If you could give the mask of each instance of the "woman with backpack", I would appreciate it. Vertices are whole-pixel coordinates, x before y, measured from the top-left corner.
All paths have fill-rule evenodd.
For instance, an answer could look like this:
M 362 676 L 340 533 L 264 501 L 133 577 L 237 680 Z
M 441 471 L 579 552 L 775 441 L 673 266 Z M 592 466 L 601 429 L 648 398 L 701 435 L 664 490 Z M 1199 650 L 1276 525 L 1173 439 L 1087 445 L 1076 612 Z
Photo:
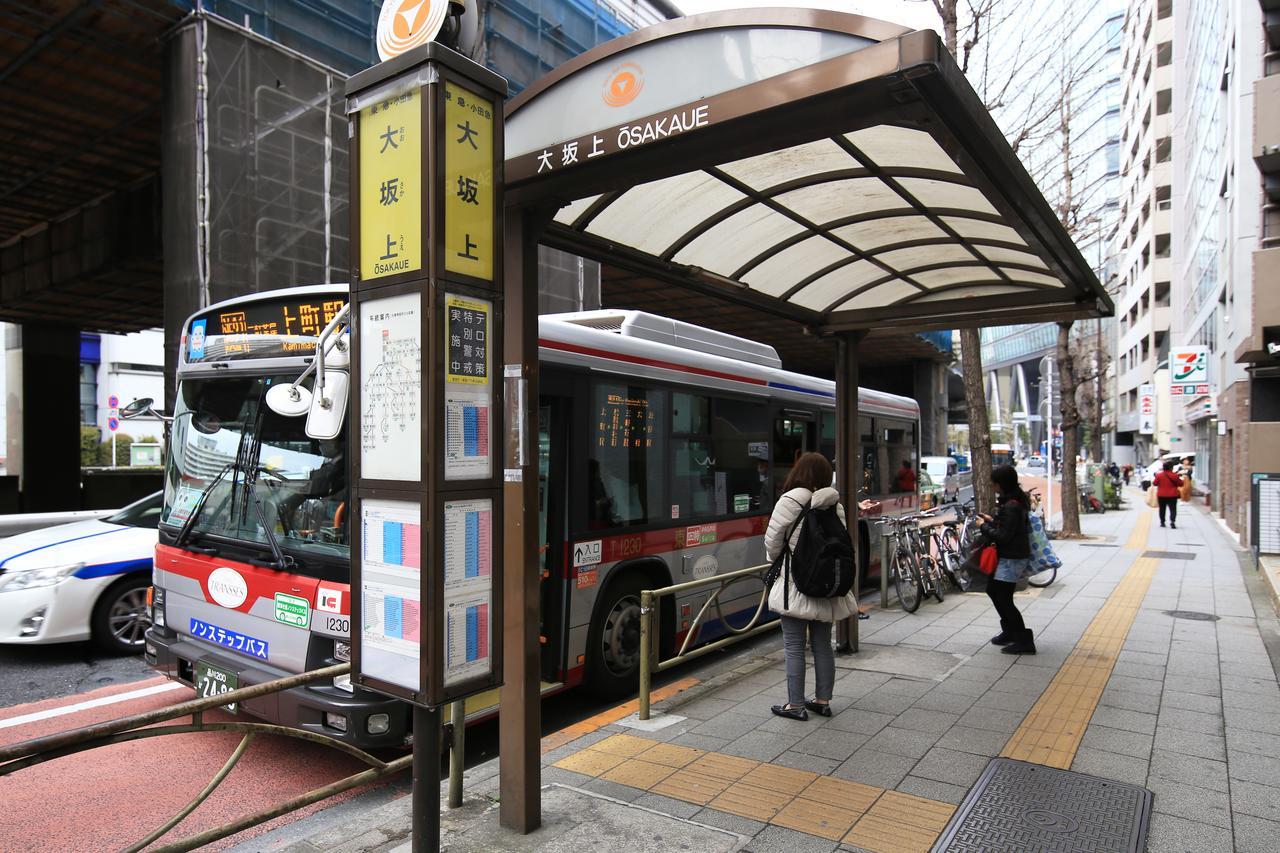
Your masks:
M 1163 464 L 1162 469 L 1153 479 L 1153 485 L 1156 489 L 1159 512 L 1160 526 L 1165 528 L 1167 511 L 1170 526 L 1175 530 L 1178 503 L 1183 487 L 1183 480 L 1174 470 L 1175 464 L 1173 460 L 1166 460 Z
M 856 589 L 832 598 L 820 598 L 804 595 L 797 587 L 794 573 L 784 570 L 779 573 L 770 590 L 768 601 L 769 608 L 780 615 L 783 634 L 788 696 L 787 704 L 771 706 L 773 714 L 797 720 L 808 720 L 808 711 L 831 717 L 830 703 L 835 677 L 832 624 L 857 613 Z M 774 564 L 788 546 L 793 552 L 801 535 L 801 517 L 806 511 L 834 508 L 842 526 L 846 523 L 838 492 L 832 487 L 833 471 L 831 463 L 820 453 L 810 452 L 800 456 L 784 483 L 783 493 L 775 505 L 765 535 L 765 547 L 768 560 Z M 805 694 L 806 659 L 805 654 L 806 636 L 813 651 L 815 674 L 815 696 L 810 701 Z
M 1030 542 L 1029 511 L 1030 501 L 1018 482 L 1016 470 L 1010 465 L 1001 465 L 992 472 L 991 480 L 997 493 L 997 516 L 981 514 L 980 532 L 996 547 L 998 562 L 994 574 L 988 579 L 987 592 L 1000 618 L 1001 632 L 991 639 L 991 643 L 1002 647 L 1001 652 L 1008 654 L 1036 654 L 1033 632 L 1026 627 L 1022 616 L 1012 599 L 1018 580 L 1033 573 Z

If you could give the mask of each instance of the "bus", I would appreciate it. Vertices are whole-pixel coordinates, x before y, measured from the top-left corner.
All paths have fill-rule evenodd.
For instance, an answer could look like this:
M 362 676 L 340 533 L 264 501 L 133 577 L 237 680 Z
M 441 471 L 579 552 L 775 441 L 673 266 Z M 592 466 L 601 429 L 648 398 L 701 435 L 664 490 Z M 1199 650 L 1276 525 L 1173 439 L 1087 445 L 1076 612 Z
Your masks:
M 991 444 L 992 464 L 993 469 L 1002 465 L 1010 465 L 1014 464 L 1014 454 L 1013 449 L 1009 444 L 997 443 Z
M 644 312 L 606 310 L 540 317 L 540 395 L 537 412 L 543 694 L 584 684 L 612 697 L 635 690 L 639 660 L 640 591 L 764 563 L 763 532 L 794 459 L 808 450 L 835 456 L 835 383 L 784 371 L 775 350 L 767 346 Z M 317 333 L 345 306 L 346 289 L 333 285 L 290 289 L 229 300 L 192 316 L 184 328 L 154 571 L 153 624 L 146 637 L 145 660 L 163 673 L 206 696 L 350 659 L 351 601 L 346 493 L 348 430 L 327 441 L 307 437 L 304 417 L 280 415 L 264 403 L 268 389 L 297 379 L 314 357 Z M 354 686 L 344 677 L 244 703 L 245 714 L 371 747 L 404 744 L 410 720 L 409 706 Z M 862 496 L 879 504 L 871 513 L 912 513 L 920 504 L 914 489 L 899 491 L 894 471 L 919 464 L 919 408 L 914 400 L 861 389 L 859 430 L 864 482 Z M 668 651 L 684 638 L 709 591 L 703 589 L 662 607 L 660 644 Z M 733 626 L 746 622 L 760 600 L 760 584 L 736 583 L 722 609 Z M 877 577 L 878 529 L 861 520 L 861 560 L 870 583 Z M 496 713 L 496 694 L 467 701 L 468 718 Z M 728 630 L 717 622 L 701 626 L 694 642 L 708 642 Z

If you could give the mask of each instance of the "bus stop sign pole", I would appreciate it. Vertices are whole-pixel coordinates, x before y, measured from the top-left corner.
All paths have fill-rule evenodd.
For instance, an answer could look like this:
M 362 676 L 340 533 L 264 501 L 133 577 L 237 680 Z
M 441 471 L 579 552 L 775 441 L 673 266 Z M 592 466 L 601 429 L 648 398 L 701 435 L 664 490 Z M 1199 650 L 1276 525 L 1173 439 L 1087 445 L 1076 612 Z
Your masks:
M 355 686 L 407 701 L 413 706 L 413 850 L 439 850 L 442 707 L 502 683 L 502 566 L 503 486 L 499 441 L 503 419 L 501 374 L 503 331 L 501 214 L 505 80 L 439 43 L 426 43 L 351 77 L 346 85 L 351 184 L 351 379 L 349 407 L 352 679 Z

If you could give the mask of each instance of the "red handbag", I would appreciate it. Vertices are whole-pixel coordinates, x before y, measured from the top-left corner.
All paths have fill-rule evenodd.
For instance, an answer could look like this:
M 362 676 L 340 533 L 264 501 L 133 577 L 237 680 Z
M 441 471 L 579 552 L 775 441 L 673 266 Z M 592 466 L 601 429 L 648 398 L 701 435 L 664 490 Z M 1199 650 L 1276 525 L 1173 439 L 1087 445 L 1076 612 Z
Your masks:
M 998 556 L 996 546 L 986 546 L 981 550 L 979 560 L 979 568 L 982 573 L 989 576 L 994 574 L 998 564 Z

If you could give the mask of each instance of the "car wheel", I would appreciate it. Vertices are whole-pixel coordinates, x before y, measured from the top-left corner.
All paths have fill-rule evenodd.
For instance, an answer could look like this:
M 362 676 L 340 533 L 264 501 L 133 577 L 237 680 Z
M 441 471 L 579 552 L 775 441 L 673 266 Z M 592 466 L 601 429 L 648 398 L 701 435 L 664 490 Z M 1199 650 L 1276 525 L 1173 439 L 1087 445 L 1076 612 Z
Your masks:
M 107 652 L 119 655 L 142 654 L 145 644 L 144 633 L 151 626 L 147 609 L 146 594 L 151 582 L 149 573 L 136 573 L 127 576 L 108 587 L 98 599 L 91 618 L 91 630 L 94 641 Z

